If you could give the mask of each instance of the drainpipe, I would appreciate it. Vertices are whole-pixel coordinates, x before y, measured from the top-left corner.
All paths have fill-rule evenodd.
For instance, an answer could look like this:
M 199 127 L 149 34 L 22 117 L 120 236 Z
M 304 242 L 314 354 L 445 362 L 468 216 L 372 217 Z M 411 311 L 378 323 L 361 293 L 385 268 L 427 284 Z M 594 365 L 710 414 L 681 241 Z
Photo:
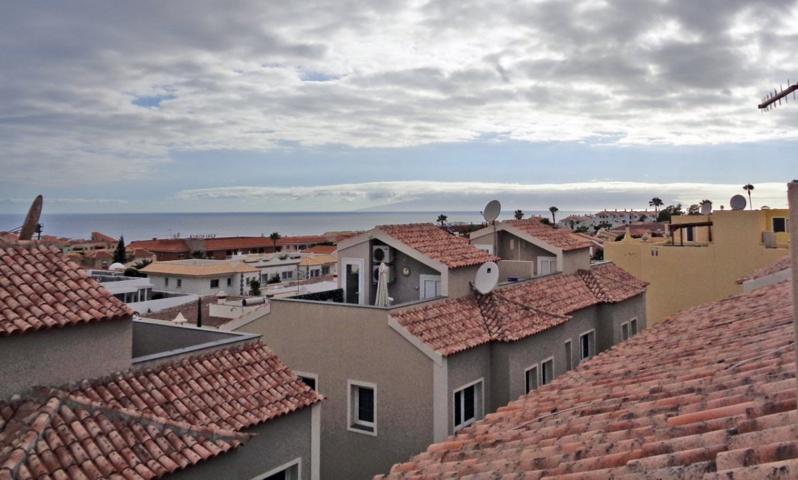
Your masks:
M 790 212 L 790 248 L 792 268 L 793 311 L 795 336 L 796 342 L 796 359 L 798 362 L 798 245 L 798 211 L 798 180 L 794 180 L 788 184 L 788 197 Z

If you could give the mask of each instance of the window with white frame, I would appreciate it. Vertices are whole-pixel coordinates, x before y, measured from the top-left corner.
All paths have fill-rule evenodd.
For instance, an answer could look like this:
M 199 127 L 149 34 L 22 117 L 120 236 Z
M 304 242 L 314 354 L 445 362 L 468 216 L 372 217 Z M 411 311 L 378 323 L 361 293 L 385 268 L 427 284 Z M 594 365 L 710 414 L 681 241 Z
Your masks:
M 638 321 L 635 317 L 634 319 L 632 319 L 630 323 L 631 327 L 631 335 L 634 335 L 638 333 Z
M 564 346 L 566 363 L 566 370 L 571 370 L 573 367 L 573 362 L 572 343 L 570 339 L 564 342 Z
M 537 389 L 539 381 L 538 372 L 538 368 L 537 364 L 535 364 L 526 369 L 524 373 L 525 381 L 525 393 L 529 393 L 533 390 Z
M 263 474 L 255 476 L 250 480 L 299 480 L 301 477 L 301 459 L 298 458 L 286 464 L 269 471 Z
M 214 289 L 215 288 L 219 288 L 219 279 L 211 279 L 209 284 L 210 288 Z
M 621 326 L 621 339 L 626 341 L 629 337 L 629 323 L 623 323 Z
M 541 385 L 545 385 L 551 382 L 554 377 L 554 358 L 550 358 L 541 362 Z
M 779 233 L 788 231 L 788 220 L 783 217 L 773 217 L 772 220 L 772 228 L 773 232 Z
M 453 413 L 454 427 L 455 431 L 470 425 L 483 416 L 483 379 L 464 386 L 454 392 L 453 405 Z
M 349 430 L 372 435 L 377 435 L 377 387 L 375 384 L 363 382 L 349 381 Z
M 595 329 L 580 335 L 580 361 L 585 360 L 591 357 L 595 354 Z

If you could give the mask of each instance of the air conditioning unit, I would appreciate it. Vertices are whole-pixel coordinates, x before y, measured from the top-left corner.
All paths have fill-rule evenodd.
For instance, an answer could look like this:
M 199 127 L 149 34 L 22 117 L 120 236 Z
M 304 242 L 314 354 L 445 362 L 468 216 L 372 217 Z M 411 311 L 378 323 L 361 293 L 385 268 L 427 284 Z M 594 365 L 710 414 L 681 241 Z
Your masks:
M 392 250 L 390 246 L 384 245 L 374 245 L 372 248 L 372 262 L 378 265 L 381 263 L 391 264 L 393 260 L 392 255 Z
M 372 268 L 372 284 L 377 286 L 379 275 L 379 265 L 374 265 Z M 395 281 L 394 268 L 391 266 L 387 266 L 387 271 L 388 281 L 389 285 Z

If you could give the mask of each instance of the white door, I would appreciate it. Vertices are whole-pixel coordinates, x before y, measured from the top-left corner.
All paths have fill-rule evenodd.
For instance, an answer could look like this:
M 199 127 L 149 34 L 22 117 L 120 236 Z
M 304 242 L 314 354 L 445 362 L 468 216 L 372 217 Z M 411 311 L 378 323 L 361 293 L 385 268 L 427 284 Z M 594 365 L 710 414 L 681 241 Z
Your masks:
M 420 280 L 419 293 L 420 291 L 420 299 L 422 300 L 436 297 L 440 295 L 440 289 L 441 279 L 440 275 L 429 275 L 423 274 L 419 276 Z
M 537 257 L 537 275 L 545 275 L 557 272 L 556 271 L 556 267 L 557 261 L 556 257 Z

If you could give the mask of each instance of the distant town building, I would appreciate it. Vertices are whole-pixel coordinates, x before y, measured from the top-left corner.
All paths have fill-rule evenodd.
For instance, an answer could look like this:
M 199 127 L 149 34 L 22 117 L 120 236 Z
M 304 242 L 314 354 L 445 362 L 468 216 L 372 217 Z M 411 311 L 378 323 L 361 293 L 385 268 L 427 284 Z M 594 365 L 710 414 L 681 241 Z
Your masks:
M 368 478 L 434 441 L 439 441 L 477 421 L 511 399 L 545 385 L 590 357 L 645 329 L 645 284 L 611 264 L 604 264 L 500 286 L 484 296 L 471 289 L 479 266 L 499 258 L 433 225 L 384 225 L 341 242 L 338 247 L 340 290 L 286 299 L 272 298 L 270 313 L 244 326 L 242 330 L 264 335 L 278 354 L 326 399 L 322 425 L 321 473 L 324 478 Z M 373 306 L 377 288 L 375 273 L 382 262 L 390 266 L 387 289 L 392 301 L 389 307 Z
M 716 210 L 707 215 L 687 215 L 673 216 L 668 227 L 668 238 L 632 238 L 625 236 L 622 240 L 604 242 L 605 258 L 637 277 L 650 283 L 647 300 L 647 316 L 652 325 L 683 309 L 740 292 L 742 287 L 736 281 L 757 269 L 769 265 L 789 252 L 789 232 L 788 209 L 765 209 L 761 210 Z
M 255 237 L 217 237 L 157 239 L 130 242 L 127 249 L 144 249 L 154 253 L 159 261 L 166 261 L 193 258 L 205 258 L 223 260 L 242 255 L 270 253 L 275 251 L 275 242 L 269 236 Z M 288 236 L 282 237 L 276 241 L 276 247 L 278 251 L 294 252 L 304 250 L 313 246 L 329 243 L 328 237 L 320 235 L 312 235 L 308 236 Z
M 241 261 L 228 260 L 186 259 L 187 260 L 160 261 L 151 263 L 139 271 L 146 274 L 156 290 L 168 292 L 189 293 L 201 296 L 215 295 L 222 292 L 228 295 L 242 296 L 250 294 L 250 285 L 253 280 L 260 280 L 260 275 L 258 269 Z

